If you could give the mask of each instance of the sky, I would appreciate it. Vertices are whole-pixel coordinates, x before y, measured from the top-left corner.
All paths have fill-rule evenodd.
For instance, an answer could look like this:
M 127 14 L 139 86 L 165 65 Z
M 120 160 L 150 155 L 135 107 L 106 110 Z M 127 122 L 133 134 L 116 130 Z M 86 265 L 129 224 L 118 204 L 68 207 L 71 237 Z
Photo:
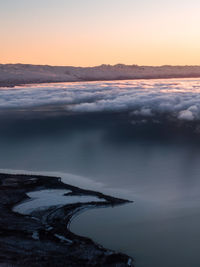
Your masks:
M 93 66 L 103 64 L 115 64 L 120 63 L 127 64 L 150 65 L 200 65 L 200 29 L 199 31 L 200 19 L 199 13 L 200 7 L 200 0 L 100 0 L 0 0 L 0 63 L 20 63 L 39 64 L 81 66 Z

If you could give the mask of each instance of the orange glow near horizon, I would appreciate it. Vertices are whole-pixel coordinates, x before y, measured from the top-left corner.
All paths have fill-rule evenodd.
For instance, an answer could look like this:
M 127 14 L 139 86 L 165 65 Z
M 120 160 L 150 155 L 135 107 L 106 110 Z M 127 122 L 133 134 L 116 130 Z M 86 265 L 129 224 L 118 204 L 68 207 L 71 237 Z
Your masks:
M 4 3 L 0 3 L 0 21 L 2 26 L 0 30 L 1 35 L 0 50 L 0 63 L 16 63 L 39 64 L 81 66 L 92 66 L 104 64 L 115 64 L 119 63 L 145 65 L 200 65 L 200 38 L 198 26 L 200 22 L 199 9 L 200 11 L 200 2 L 195 0 L 188 1 L 184 0 L 169 0 L 167 4 L 163 1 L 153 0 L 139 0 L 141 1 L 121 0 L 116 1 L 112 0 L 85 0 L 84 3 L 79 0 L 70 1 L 58 0 L 41 0 L 29 1 L 21 0 L 17 1 L 18 5 L 9 0 Z

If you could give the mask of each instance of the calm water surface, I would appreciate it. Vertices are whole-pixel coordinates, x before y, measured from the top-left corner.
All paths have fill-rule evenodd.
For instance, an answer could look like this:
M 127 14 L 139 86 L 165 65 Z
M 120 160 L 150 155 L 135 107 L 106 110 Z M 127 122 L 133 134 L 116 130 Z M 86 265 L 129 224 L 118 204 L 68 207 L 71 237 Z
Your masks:
M 127 253 L 135 258 L 136 266 L 153 267 L 190 266 L 195 267 L 200 266 L 199 246 L 200 240 L 200 181 L 199 177 L 200 171 L 200 149 L 194 146 L 170 144 L 128 142 L 124 144 L 110 144 L 102 138 L 101 132 L 91 131 L 68 137 L 64 136 L 58 140 L 57 135 L 49 138 L 42 136 L 36 140 L 11 140 L 9 144 L 1 143 L 1 154 L 0 158 L 2 169 L 20 169 L 36 171 L 57 171 L 68 172 L 90 178 L 94 184 L 93 188 L 109 194 L 126 198 L 134 201 L 134 203 L 114 208 L 100 209 L 88 211 L 77 217 L 73 222 L 71 226 L 72 231 L 81 235 L 89 236 L 106 247 Z M 80 185 L 82 182 L 80 177 L 80 183 L 76 181 L 76 185 Z M 73 176 L 70 182 L 73 183 Z

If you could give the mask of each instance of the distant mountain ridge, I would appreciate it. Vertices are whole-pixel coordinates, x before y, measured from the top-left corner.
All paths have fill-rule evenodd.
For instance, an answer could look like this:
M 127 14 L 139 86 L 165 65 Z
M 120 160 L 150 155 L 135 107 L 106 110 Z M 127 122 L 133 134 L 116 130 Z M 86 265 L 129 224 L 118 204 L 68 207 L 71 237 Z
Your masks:
M 172 66 L 168 65 L 158 66 L 149 66 L 127 65 L 122 64 L 112 65 L 103 65 L 92 67 L 84 67 L 62 66 L 39 65 L 23 64 L 0 64 L 0 86 L 12 86 L 20 84 L 32 83 L 53 82 L 67 82 L 88 81 L 111 80 L 139 79 L 181 78 L 193 78 L 200 77 L 200 66 Z

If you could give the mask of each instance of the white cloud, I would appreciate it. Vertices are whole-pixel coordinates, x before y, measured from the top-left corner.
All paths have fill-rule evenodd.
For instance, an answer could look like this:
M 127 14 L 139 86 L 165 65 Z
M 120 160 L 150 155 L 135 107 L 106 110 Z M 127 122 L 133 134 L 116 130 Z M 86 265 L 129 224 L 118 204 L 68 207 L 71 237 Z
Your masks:
M 61 83 L 55 84 L 44 84 L 19 87 L 8 89 L 0 89 L 0 109 L 9 108 L 28 108 L 45 105 L 54 106 L 54 105 L 71 112 L 93 112 L 116 111 L 128 111 L 132 116 L 137 115 L 145 117 L 155 117 L 164 113 L 182 120 L 200 120 L 200 79 L 174 79 L 172 80 L 147 80 L 98 82 Z
M 186 120 L 191 121 L 195 119 L 194 115 L 193 114 L 190 110 L 182 110 L 184 111 L 180 111 L 178 115 L 178 118 L 182 120 Z

